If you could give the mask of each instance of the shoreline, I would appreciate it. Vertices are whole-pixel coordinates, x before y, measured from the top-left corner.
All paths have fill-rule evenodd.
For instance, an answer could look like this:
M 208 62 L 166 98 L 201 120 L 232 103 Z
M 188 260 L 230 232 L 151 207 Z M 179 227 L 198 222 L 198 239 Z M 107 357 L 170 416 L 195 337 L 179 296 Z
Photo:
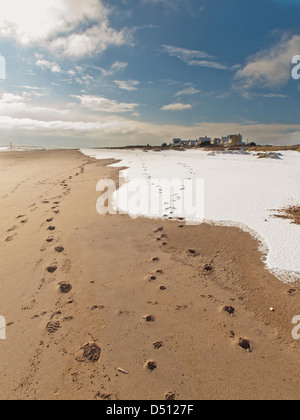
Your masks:
M 3 211 L 0 227 L 2 233 L 0 278 L 1 282 L 0 309 L 8 324 L 6 341 L 0 341 L 1 361 L 0 399 L 163 399 L 170 393 L 178 399 L 299 399 L 299 341 L 292 339 L 292 317 L 298 314 L 300 303 L 299 284 L 283 284 L 264 268 L 257 241 L 239 228 L 207 225 L 179 227 L 180 222 L 145 219 L 132 219 L 128 216 L 99 216 L 96 212 L 96 181 L 108 177 L 117 181 L 120 169 L 107 166 L 115 160 L 95 161 L 76 150 L 28 152 L 8 152 L 0 156 L 0 167 L 3 174 L 0 193 Z M 95 364 L 89 360 L 78 362 L 78 354 L 88 342 L 101 350 Z M 249 340 L 252 352 L 243 350 L 238 344 L 240 337 Z M 150 372 L 145 364 L 150 361 L 156 362 L 157 368 Z M 232 315 L 223 309 L 227 306 L 235 309 Z M 47 271 L 50 266 L 56 269 L 51 273 Z M 118 368 L 130 374 L 119 373 Z

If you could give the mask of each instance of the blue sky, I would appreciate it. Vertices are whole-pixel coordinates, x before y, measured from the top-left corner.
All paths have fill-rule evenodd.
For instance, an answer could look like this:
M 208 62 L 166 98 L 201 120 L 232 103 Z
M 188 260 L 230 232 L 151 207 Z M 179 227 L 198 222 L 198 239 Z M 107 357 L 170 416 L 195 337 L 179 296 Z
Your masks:
M 48 145 L 66 147 L 114 146 L 130 144 L 158 144 L 171 141 L 172 137 L 195 138 L 206 135 L 219 137 L 241 132 L 245 139 L 265 144 L 300 144 L 300 80 L 294 80 L 291 75 L 293 57 L 300 54 L 300 2 L 296 0 L 31 0 L 11 0 L 0 5 L 0 54 L 6 59 L 6 80 L 0 80 L 0 144 L 14 143 L 32 145 Z

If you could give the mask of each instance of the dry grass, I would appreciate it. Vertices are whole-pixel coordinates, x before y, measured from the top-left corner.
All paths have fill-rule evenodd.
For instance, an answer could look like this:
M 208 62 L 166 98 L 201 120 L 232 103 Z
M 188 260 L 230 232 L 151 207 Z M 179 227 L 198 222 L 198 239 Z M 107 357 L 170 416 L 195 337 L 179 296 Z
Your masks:
M 273 216 L 275 217 L 290 220 L 292 221 L 292 223 L 300 225 L 300 206 L 291 206 L 287 208 L 279 211 L 279 212 L 283 214 L 275 215 Z
M 259 146 L 251 147 L 247 150 L 249 151 L 258 152 L 271 152 L 290 151 L 288 150 L 295 151 L 300 151 L 299 145 L 294 145 L 296 146 Z

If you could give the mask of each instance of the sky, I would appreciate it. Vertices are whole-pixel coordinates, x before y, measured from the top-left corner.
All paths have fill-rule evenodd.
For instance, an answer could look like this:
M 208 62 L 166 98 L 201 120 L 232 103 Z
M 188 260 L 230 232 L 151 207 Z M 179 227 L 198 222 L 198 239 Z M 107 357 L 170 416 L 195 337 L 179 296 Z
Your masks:
M 296 66 L 300 58 L 300 0 L 42 0 L 11 0 L 0 4 L 0 144 L 64 147 L 98 147 L 170 143 L 174 137 L 194 139 L 204 136 L 219 137 L 241 133 L 246 140 L 264 144 L 300 144 L 300 71 Z

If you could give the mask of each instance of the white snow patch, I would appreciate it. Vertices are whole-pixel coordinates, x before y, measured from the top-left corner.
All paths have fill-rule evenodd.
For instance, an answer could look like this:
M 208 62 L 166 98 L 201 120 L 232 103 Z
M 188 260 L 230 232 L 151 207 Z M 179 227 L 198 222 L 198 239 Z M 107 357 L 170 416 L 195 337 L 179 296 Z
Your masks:
M 261 242 L 261 247 L 266 257 L 265 262 L 268 269 L 284 281 L 294 281 L 300 279 L 300 226 L 280 218 L 273 217 L 277 210 L 293 205 L 300 205 L 300 154 L 292 151 L 282 152 L 279 159 L 258 159 L 255 153 L 208 153 L 200 150 L 148 152 L 141 150 L 94 150 L 84 149 L 80 151 L 85 155 L 99 159 L 108 159 L 113 158 L 122 161 L 112 166 L 129 168 L 123 173 L 128 179 L 129 185 L 137 179 L 147 181 L 152 187 L 159 190 L 161 186 L 157 180 L 190 179 L 203 179 L 205 183 L 205 222 L 236 226 L 249 232 Z M 181 199 L 180 189 L 173 194 L 174 202 L 165 204 L 161 210 L 161 215 L 175 218 L 183 215 L 179 212 Z M 128 205 L 122 200 L 127 196 L 121 193 L 124 186 L 118 191 L 115 197 L 119 209 L 126 209 Z M 128 213 L 134 217 L 141 215 L 148 217 L 153 217 L 151 213 L 145 211 L 143 215 L 132 211 Z

